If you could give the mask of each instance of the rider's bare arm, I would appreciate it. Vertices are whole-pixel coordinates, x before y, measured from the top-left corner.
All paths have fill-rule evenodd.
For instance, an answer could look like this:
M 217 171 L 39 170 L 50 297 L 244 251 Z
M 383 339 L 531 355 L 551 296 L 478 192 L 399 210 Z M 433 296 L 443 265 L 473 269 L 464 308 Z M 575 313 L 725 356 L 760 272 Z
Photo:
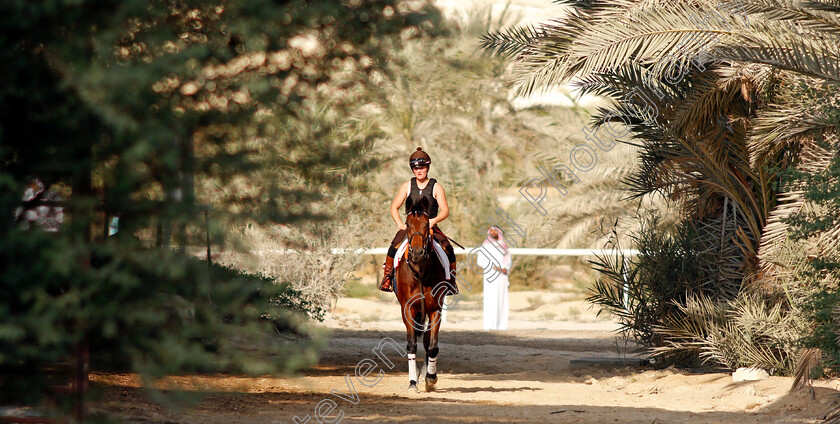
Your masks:
M 439 183 L 435 185 L 433 195 L 438 203 L 438 212 L 437 216 L 429 221 L 429 226 L 431 227 L 440 222 L 446 219 L 449 215 L 449 209 L 445 194 L 444 188 Z
M 399 188 L 391 204 L 390 213 L 393 219 L 397 226 L 401 229 L 405 229 L 405 224 L 402 220 L 399 212 L 399 208 L 408 196 L 410 188 L 410 182 L 406 182 Z

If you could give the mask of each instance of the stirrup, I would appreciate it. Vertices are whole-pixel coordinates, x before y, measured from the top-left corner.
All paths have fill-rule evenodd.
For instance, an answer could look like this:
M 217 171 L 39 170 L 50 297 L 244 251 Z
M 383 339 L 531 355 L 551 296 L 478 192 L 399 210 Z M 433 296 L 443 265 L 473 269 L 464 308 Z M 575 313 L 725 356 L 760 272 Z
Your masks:
M 388 274 L 390 275 L 385 276 L 382 281 L 381 281 L 379 286 L 379 290 L 385 292 L 393 292 L 393 279 L 392 274 Z M 390 283 L 387 288 L 386 283 Z

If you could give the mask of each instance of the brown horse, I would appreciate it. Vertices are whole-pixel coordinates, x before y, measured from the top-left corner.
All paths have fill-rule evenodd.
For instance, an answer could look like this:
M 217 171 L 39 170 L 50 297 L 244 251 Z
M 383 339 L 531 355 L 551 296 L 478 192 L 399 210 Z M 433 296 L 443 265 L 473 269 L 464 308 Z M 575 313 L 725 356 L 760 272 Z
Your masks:
M 427 211 L 428 203 L 424 197 L 414 206 L 409 197 L 406 201 L 406 230 L 408 245 L 401 264 L 395 270 L 395 293 L 400 304 L 403 318 L 407 333 L 407 347 L 409 371 L 409 390 L 418 391 L 416 384 L 418 376 L 416 364 L 417 336 L 422 332 L 426 358 L 426 391 L 432 391 L 437 380 L 438 335 L 441 317 L 441 310 L 448 287 L 445 277 L 445 272 L 433 247 Z

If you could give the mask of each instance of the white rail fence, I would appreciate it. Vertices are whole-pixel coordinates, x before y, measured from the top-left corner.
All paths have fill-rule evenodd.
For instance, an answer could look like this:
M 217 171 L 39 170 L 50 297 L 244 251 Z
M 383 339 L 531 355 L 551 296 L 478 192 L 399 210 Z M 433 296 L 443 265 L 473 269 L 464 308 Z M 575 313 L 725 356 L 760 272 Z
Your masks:
M 625 256 L 639 256 L 639 251 L 635 249 L 563 249 L 541 248 L 509 248 L 510 253 L 515 256 L 581 256 L 612 255 L 617 253 L 621 253 Z M 381 247 L 379 248 L 334 248 L 330 250 L 334 254 L 342 254 L 349 253 L 365 255 L 382 255 L 387 254 L 388 247 Z M 300 253 L 302 252 L 291 249 L 273 249 L 271 250 L 263 250 L 253 251 L 251 252 L 258 255 L 267 254 Z M 469 254 L 475 247 L 469 248 L 454 248 L 455 254 L 458 255 Z
M 508 248 L 512 256 L 551 256 L 568 257 L 599 256 L 614 255 L 619 254 L 623 255 L 625 262 L 624 270 L 623 299 L 625 305 L 629 305 L 628 276 L 628 267 L 627 258 L 633 256 L 637 256 L 641 253 L 635 249 L 563 249 L 541 248 Z M 332 254 L 343 254 L 350 253 L 364 255 L 385 255 L 388 251 L 387 247 L 379 248 L 335 248 L 331 249 Z M 258 255 L 265 254 L 300 253 L 291 249 L 275 249 L 271 250 L 251 251 Z M 468 254 L 476 248 L 454 248 L 456 255 L 463 255 Z

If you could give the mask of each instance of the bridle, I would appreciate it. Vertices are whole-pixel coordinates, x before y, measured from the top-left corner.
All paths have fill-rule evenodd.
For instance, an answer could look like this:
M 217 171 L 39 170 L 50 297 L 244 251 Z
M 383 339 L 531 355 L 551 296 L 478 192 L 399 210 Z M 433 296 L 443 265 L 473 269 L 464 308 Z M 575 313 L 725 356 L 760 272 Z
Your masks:
M 432 235 L 431 230 L 426 238 L 425 236 L 424 244 L 422 250 L 418 253 L 422 253 L 425 259 L 429 258 L 431 250 Z M 408 254 L 406 260 L 407 263 L 411 263 L 411 258 L 414 252 L 411 246 L 411 241 L 414 237 L 418 236 L 423 237 L 423 234 L 418 231 L 407 236 L 408 245 L 407 248 Z M 421 211 L 411 211 L 406 216 L 423 214 L 428 218 L 429 216 L 427 212 Z M 416 272 L 412 269 L 414 276 L 419 279 L 420 274 Z

